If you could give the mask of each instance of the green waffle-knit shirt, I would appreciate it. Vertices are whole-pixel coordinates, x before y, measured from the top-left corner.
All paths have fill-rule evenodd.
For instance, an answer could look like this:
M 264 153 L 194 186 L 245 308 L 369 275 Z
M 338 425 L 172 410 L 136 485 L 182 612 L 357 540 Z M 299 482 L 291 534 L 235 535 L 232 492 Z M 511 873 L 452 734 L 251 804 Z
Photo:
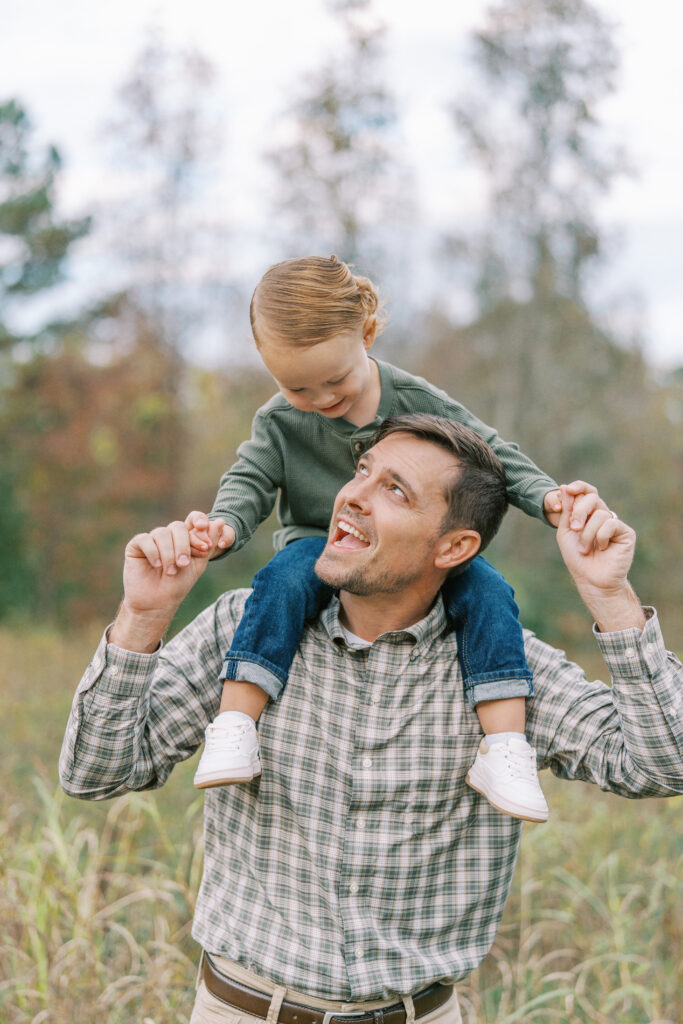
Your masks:
M 509 501 L 527 514 L 543 520 L 543 497 L 558 484 L 543 472 L 513 443 L 504 441 L 493 428 L 485 424 L 454 399 L 425 380 L 377 359 L 381 383 L 381 400 L 376 418 L 361 428 L 342 418 L 330 419 L 317 413 L 297 411 L 279 392 L 255 413 L 251 438 L 239 445 L 237 462 L 222 476 L 210 517 L 222 517 L 235 529 L 236 541 L 230 551 L 236 551 L 249 540 L 260 523 L 271 513 L 279 492 L 278 517 L 282 527 L 273 535 L 276 551 L 294 540 L 309 536 L 326 536 L 337 492 L 353 476 L 358 458 L 369 447 L 375 431 L 387 417 L 408 413 L 424 412 L 455 420 L 477 431 L 495 451 L 505 468 Z

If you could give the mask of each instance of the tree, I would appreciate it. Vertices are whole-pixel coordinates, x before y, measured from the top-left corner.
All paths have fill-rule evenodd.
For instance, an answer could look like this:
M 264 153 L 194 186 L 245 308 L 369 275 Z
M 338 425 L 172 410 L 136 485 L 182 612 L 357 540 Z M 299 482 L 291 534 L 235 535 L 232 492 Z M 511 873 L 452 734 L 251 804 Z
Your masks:
M 29 302 L 52 291 L 63 279 L 71 246 L 89 231 L 90 219 L 60 219 L 55 211 L 57 182 L 61 166 L 60 152 L 52 145 L 41 147 L 35 141 L 34 130 L 26 110 L 15 98 L 0 103 L 0 421 L 7 421 L 7 391 L 11 388 L 16 369 L 14 357 L 23 342 L 24 356 L 40 350 L 47 341 L 45 324 L 34 322 L 28 331 L 21 321 Z M 0 550 L 0 616 L 24 607 L 29 602 L 33 584 L 27 552 L 26 511 L 17 493 L 17 467 L 7 434 L 3 432 L 4 441 L 0 455 L 0 486 L 2 493 L 0 524 L 3 540 Z
M 394 229 L 409 222 L 412 209 L 412 178 L 398 155 L 398 120 L 393 99 L 380 78 L 384 31 L 373 16 L 371 0 L 337 0 L 327 6 L 340 21 L 345 37 L 345 47 L 316 72 L 306 77 L 299 96 L 278 121 L 282 141 L 267 156 L 277 176 L 278 192 L 274 207 L 274 221 L 280 227 L 289 255 L 301 255 L 304 250 L 326 254 L 334 252 L 342 259 L 373 273 L 388 263 Z
M 134 533 L 177 516 L 178 453 L 181 447 L 182 427 L 176 394 L 175 353 L 160 340 L 157 327 L 124 296 L 103 304 L 80 323 L 52 328 L 60 337 L 51 354 L 43 354 L 17 367 L 13 385 L 6 393 L 0 424 L 6 445 L 5 461 L 22 514 L 26 577 L 34 582 L 29 595 L 32 612 L 45 619 L 77 624 L 107 613 L 119 597 L 121 555 L 125 542 Z M 88 359 L 89 344 L 101 333 L 104 325 L 121 340 L 106 365 L 96 365 Z
M 613 91 L 619 61 L 610 26 L 586 0 L 507 0 L 490 10 L 485 28 L 473 34 L 473 60 L 477 86 L 453 107 L 454 120 L 468 154 L 484 169 L 488 202 L 485 229 L 472 244 L 455 238 L 456 249 L 474 263 L 477 291 L 483 309 L 506 297 L 526 298 L 539 289 L 582 300 L 585 270 L 602 252 L 603 245 L 594 210 L 596 197 L 605 192 L 616 174 L 626 169 L 623 153 L 607 144 L 599 127 L 598 104 Z
M 210 189 L 216 178 L 216 160 L 220 152 L 220 131 L 210 108 L 216 73 L 208 59 L 196 49 L 172 49 L 158 30 L 151 29 L 118 93 L 118 111 L 105 125 L 105 135 L 120 176 L 121 199 L 102 211 L 101 219 L 106 226 L 99 243 L 118 253 L 123 288 L 161 326 L 165 340 L 183 354 L 200 349 L 200 332 L 215 311 L 215 317 L 226 321 L 225 306 L 235 299 L 227 271 L 227 228 L 216 214 L 216 203 Z
M 0 104 L 0 348 L 6 350 L 20 340 L 39 341 L 39 330 L 27 338 L 14 323 L 13 316 L 24 300 L 56 285 L 63 279 L 64 268 L 71 245 L 86 234 L 90 226 L 90 218 L 63 220 L 57 217 L 55 209 L 56 182 L 61 166 L 60 152 L 52 144 L 40 150 L 34 141 L 32 124 L 26 111 L 16 99 L 10 99 Z
M 618 58 L 606 24 L 584 0 L 508 0 L 491 11 L 486 29 L 475 34 L 478 77 L 477 99 L 458 105 L 457 121 L 485 173 L 483 184 L 490 201 L 478 245 L 469 251 L 481 311 L 466 327 L 455 327 L 446 316 L 436 316 L 427 329 L 433 341 L 417 367 L 530 455 L 548 473 L 559 481 L 588 479 L 641 537 L 633 576 L 645 600 L 656 600 L 671 623 L 670 636 L 680 629 L 681 581 L 667 570 L 681 555 L 681 537 L 672 533 L 671 516 L 681 478 L 681 455 L 673 412 L 674 385 L 661 386 L 635 344 L 624 344 L 589 310 L 584 287 L 586 270 L 603 249 L 593 202 L 621 166 L 620 158 L 601 142 L 595 105 L 611 89 Z M 525 622 L 556 643 L 575 642 L 585 634 L 584 619 L 557 554 L 552 533 L 527 517 L 512 513 L 496 541 L 492 557 L 514 582 Z

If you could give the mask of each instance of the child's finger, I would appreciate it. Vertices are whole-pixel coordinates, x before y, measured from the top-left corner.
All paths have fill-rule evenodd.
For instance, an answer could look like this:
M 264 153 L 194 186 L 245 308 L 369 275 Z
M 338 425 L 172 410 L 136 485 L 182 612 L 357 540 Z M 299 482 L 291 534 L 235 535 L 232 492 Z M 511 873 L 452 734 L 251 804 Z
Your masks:
M 189 541 L 191 550 L 200 554 L 204 554 L 208 551 L 210 544 L 202 537 L 198 537 L 190 532 L 189 537 Z
M 574 499 L 569 493 L 566 485 L 561 485 L 559 489 L 561 508 L 560 518 L 558 524 L 558 531 L 562 530 L 567 531 L 570 527 L 570 518 Z
M 544 505 L 546 510 L 560 512 L 562 508 L 561 494 L 559 489 L 555 489 L 546 493 L 544 500 Z
M 209 527 L 209 519 L 206 513 L 196 510 L 194 510 L 187 515 L 185 522 L 185 524 L 189 530 L 193 530 L 201 532 L 208 531 Z
M 582 480 L 576 480 L 571 483 L 566 485 L 569 493 L 575 496 L 584 493 L 597 493 L 597 488 L 594 486 Z
M 223 524 L 218 542 L 218 546 L 223 549 L 229 548 L 235 543 L 236 535 L 234 528 L 227 524 Z
M 197 552 L 204 553 L 209 549 L 210 545 L 209 531 L 199 531 L 195 529 L 189 529 L 188 534 L 190 547 Z

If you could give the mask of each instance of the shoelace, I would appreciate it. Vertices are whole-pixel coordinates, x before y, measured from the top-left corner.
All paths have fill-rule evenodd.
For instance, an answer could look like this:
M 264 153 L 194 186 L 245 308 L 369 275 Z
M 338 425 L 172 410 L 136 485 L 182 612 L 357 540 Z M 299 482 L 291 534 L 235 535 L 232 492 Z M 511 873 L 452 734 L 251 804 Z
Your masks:
M 528 777 L 530 772 L 532 776 L 537 776 L 537 771 L 536 758 L 535 753 L 531 753 L 513 752 L 506 748 L 505 753 L 506 764 L 510 775 L 515 778 L 523 776 Z
M 220 727 L 211 723 L 207 728 L 205 740 L 207 750 L 215 749 L 219 747 L 223 750 L 238 750 L 247 729 L 247 725 L 236 724 L 229 727 Z

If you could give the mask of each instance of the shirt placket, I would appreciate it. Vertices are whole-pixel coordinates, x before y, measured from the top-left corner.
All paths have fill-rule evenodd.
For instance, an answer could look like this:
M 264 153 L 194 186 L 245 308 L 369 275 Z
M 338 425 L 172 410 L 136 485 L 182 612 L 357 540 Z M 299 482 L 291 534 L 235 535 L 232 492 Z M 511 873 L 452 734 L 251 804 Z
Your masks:
M 368 666 L 369 650 L 355 651 L 343 646 L 339 651 L 345 661 L 350 664 L 355 682 L 350 703 L 353 708 L 353 724 L 349 737 L 349 752 L 351 764 L 351 780 L 345 817 L 338 877 L 338 895 L 343 942 L 342 946 L 347 976 L 351 991 L 355 990 L 359 963 L 364 955 L 364 942 L 358 904 L 361 892 L 364 857 L 362 839 L 359 835 L 357 805 L 359 791 L 363 785 L 362 773 L 366 771 L 371 759 L 358 741 L 359 727 L 359 716 L 364 713 L 363 696 L 368 686 Z
M 382 693 L 391 678 L 395 679 L 407 665 L 409 652 L 402 658 L 400 644 L 387 638 L 376 641 L 372 647 L 359 651 L 346 650 L 346 656 L 352 659 L 355 675 L 359 682 L 356 704 L 356 727 L 353 734 L 353 778 L 345 828 L 340 877 L 340 904 L 343 921 L 345 961 L 352 997 L 376 983 L 377 967 L 380 957 L 374 933 L 370 927 L 365 911 L 370 892 L 369 880 L 373 870 L 375 828 L 373 820 L 373 811 L 386 787 L 386 770 L 382 749 L 382 720 L 386 714 L 382 709 Z

